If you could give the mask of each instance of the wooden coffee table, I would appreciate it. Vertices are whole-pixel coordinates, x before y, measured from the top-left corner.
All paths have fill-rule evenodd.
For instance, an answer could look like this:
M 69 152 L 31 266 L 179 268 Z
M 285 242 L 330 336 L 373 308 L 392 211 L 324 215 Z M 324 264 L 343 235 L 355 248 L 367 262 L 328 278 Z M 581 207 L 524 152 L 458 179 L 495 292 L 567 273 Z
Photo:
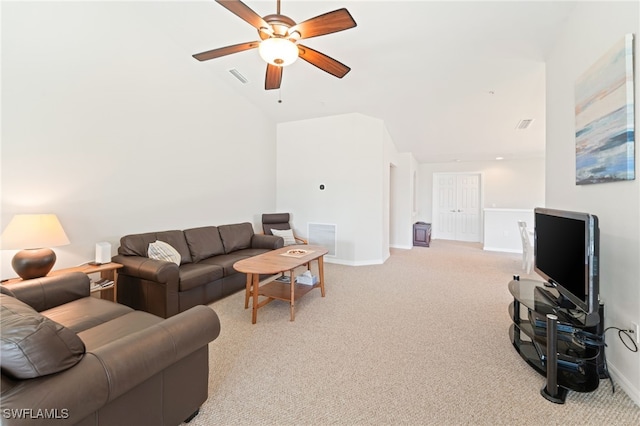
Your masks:
M 327 249 L 321 246 L 305 245 L 296 245 L 288 246 L 236 262 L 233 266 L 237 271 L 247 274 L 245 298 L 245 309 L 247 309 L 250 297 L 252 297 L 252 324 L 257 323 L 257 310 L 274 300 L 281 300 L 290 302 L 290 320 L 295 321 L 295 301 L 314 288 L 320 288 L 322 297 L 325 297 L 323 261 L 323 256 L 328 253 Z M 295 284 L 294 269 L 307 264 L 309 269 L 312 261 L 317 261 L 318 269 L 318 281 L 315 285 Z M 290 283 L 276 281 L 277 275 L 288 271 Z M 260 281 L 260 275 L 270 275 L 270 277 Z M 259 302 L 259 296 L 263 296 L 267 298 Z

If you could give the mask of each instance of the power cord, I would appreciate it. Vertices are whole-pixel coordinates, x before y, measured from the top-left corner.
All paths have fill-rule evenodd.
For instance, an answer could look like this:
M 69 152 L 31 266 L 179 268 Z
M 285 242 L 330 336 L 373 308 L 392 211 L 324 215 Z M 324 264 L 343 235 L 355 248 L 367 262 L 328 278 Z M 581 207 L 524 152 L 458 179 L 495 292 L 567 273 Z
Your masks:
M 615 393 L 615 386 L 610 374 L 609 374 L 605 348 L 607 345 L 605 341 L 605 333 L 609 330 L 613 329 L 618 330 L 618 336 L 625 347 L 632 352 L 638 352 L 638 346 L 631 336 L 634 332 L 632 329 L 622 329 L 618 327 L 612 326 L 604 329 L 601 335 L 590 333 L 583 331 L 576 332 L 574 336 L 580 343 L 602 347 L 603 361 L 603 368 L 605 377 L 609 378 L 612 388 L 612 393 Z M 630 343 L 630 345 L 626 342 L 627 338 Z M 626 335 L 626 339 L 622 337 Z
M 603 332 L 603 337 L 607 330 L 614 329 L 618 330 L 618 335 L 623 344 L 626 348 L 632 352 L 638 352 L 638 345 L 634 340 L 631 335 L 635 332 L 630 329 L 623 329 L 616 327 L 613 326 L 605 328 Z M 623 335 L 627 337 L 629 342 L 631 343 L 631 346 L 627 343 L 623 337 Z M 604 341 L 604 336 L 603 339 Z

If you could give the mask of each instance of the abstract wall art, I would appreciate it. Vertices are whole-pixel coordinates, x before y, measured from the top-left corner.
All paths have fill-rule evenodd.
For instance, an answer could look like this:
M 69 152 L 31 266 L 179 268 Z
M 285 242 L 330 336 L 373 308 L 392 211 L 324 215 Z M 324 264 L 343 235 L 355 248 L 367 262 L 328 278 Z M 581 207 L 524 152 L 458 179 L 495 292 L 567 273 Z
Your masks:
M 634 100 L 633 51 L 633 34 L 628 34 L 617 43 L 582 75 L 575 84 L 576 156 L 576 184 L 580 185 L 628 180 L 635 179 Z

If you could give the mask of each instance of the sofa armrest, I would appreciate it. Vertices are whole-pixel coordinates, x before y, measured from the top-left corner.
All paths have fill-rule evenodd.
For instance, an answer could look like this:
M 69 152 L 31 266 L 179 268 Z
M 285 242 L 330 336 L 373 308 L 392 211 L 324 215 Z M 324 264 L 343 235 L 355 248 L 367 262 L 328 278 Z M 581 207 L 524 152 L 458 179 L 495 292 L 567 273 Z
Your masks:
M 99 359 L 109 380 L 109 401 L 113 400 L 186 356 L 203 347 L 217 338 L 220 332 L 220 323 L 217 314 L 210 308 L 202 305 L 198 305 L 145 329 L 104 345 L 94 350 L 90 353 Z
M 158 260 L 140 256 L 135 256 L 117 255 L 112 258 L 112 261 L 124 265 L 117 273 L 136 277 L 150 281 L 161 283 L 168 283 L 172 281 L 177 282 L 179 278 L 179 274 L 178 265 L 172 262 Z
M 2 374 L 2 385 L 1 393 L 3 417 L 1 422 L 3 426 L 42 425 L 50 424 L 52 420 L 42 417 L 33 419 L 40 409 L 50 409 L 57 417 L 55 421 L 55 425 L 73 425 L 100 408 L 108 402 L 108 382 L 104 369 L 96 357 L 86 354 L 82 360 L 73 367 L 62 372 L 26 380 L 13 380 Z
M 172 262 L 157 260 L 141 256 L 115 255 L 112 260 L 123 265 L 118 271 L 118 286 L 117 301 L 138 310 L 142 310 L 164 318 L 171 317 L 179 312 L 179 290 L 180 274 L 178 266 Z
M 280 248 L 284 246 L 284 239 L 273 235 L 257 234 L 253 234 L 251 242 L 251 248 L 268 249 L 276 249 Z
M 90 295 L 90 279 L 84 272 L 72 272 L 70 273 L 20 281 L 3 285 L 13 293 L 14 297 L 29 305 L 37 311 L 40 312 Z

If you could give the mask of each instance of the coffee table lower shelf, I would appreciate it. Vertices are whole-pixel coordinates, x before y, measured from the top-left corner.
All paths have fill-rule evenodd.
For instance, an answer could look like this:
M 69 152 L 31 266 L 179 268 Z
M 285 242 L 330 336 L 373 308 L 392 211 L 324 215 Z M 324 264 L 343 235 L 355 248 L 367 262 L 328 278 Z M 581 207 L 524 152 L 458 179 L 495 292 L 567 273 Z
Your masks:
M 276 281 L 272 281 L 269 283 L 264 285 L 259 288 L 259 295 L 274 299 L 286 301 L 290 301 L 291 291 L 289 283 L 284 283 Z M 320 288 L 319 282 L 313 285 L 294 284 L 294 302 L 307 293 L 315 288 Z
M 294 322 L 295 314 L 295 302 L 314 288 L 319 288 L 323 290 L 320 283 L 317 283 L 313 285 L 295 284 L 294 283 L 293 294 L 292 296 L 291 286 L 290 284 L 277 281 L 272 281 L 259 287 L 258 296 L 266 297 L 267 298 L 259 302 L 253 310 L 254 319 L 258 309 L 275 300 L 282 300 L 290 303 L 290 320 Z M 324 298 L 324 291 L 322 295 Z

